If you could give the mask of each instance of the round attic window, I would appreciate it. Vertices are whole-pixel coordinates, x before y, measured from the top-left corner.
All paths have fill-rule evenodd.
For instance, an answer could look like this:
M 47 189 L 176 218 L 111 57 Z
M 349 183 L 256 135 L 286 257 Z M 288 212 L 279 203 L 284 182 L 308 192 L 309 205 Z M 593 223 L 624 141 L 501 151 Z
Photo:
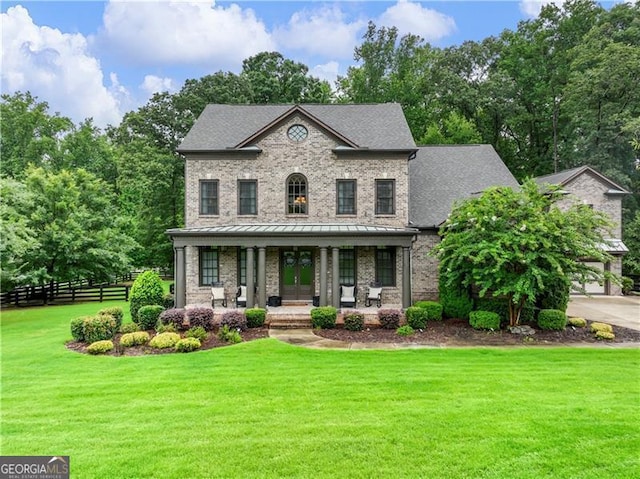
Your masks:
M 295 124 L 288 129 L 287 134 L 288 138 L 293 141 L 298 142 L 302 141 L 307 138 L 308 134 L 307 128 L 299 124 Z

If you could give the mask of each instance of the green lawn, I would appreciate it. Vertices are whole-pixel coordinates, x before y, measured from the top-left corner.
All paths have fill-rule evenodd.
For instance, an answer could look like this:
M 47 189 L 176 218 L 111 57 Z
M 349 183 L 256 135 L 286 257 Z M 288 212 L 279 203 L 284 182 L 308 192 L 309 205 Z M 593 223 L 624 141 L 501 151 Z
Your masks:
M 2 313 L 2 442 L 1 455 L 70 455 L 72 478 L 272 478 L 291 477 L 326 478 L 640 478 L 640 352 L 636 349 L 466 349 L 379 351 L 306 350 L 269 339 L 196 353 L 138 357 L 89 357 L 65 350 L 64 341 L 70 338 L 68 320 L 119 302 L 13 310 Z

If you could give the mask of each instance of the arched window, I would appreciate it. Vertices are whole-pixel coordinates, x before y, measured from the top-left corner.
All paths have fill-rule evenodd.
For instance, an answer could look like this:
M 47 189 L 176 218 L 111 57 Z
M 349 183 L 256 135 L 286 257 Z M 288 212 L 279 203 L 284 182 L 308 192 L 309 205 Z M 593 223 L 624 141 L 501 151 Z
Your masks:
M 287 180 L 287 210 L 288 214 L 301 214 L 306 215 L 308 210 L 307 181 L 303 175 L 299 174 L 292 174 Z

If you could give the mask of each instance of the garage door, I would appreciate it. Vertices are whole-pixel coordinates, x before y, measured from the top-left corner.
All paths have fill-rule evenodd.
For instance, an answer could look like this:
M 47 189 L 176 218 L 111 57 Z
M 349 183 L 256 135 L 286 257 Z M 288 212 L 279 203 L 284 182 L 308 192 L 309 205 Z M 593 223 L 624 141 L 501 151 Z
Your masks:
M 596 282 L 591 282 L 584 285 L 586 292 L 590 294 L 605 294 L 605 285 L 603 284 L 601 285 Z M 586 265 L 596 268 L 600 271 L 604 271 L 604 264 L 600 262 L 585 262 Z

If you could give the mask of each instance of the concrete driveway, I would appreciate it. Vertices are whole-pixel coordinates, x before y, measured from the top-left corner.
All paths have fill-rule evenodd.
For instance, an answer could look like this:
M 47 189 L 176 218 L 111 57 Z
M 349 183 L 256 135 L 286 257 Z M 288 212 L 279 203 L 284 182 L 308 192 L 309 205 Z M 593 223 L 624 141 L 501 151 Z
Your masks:
M 624 327 L 640 331 L 640 296 L 571 296 L 567 312 L 569 316 L 583 317 L 588 320 L 602 322 Z

